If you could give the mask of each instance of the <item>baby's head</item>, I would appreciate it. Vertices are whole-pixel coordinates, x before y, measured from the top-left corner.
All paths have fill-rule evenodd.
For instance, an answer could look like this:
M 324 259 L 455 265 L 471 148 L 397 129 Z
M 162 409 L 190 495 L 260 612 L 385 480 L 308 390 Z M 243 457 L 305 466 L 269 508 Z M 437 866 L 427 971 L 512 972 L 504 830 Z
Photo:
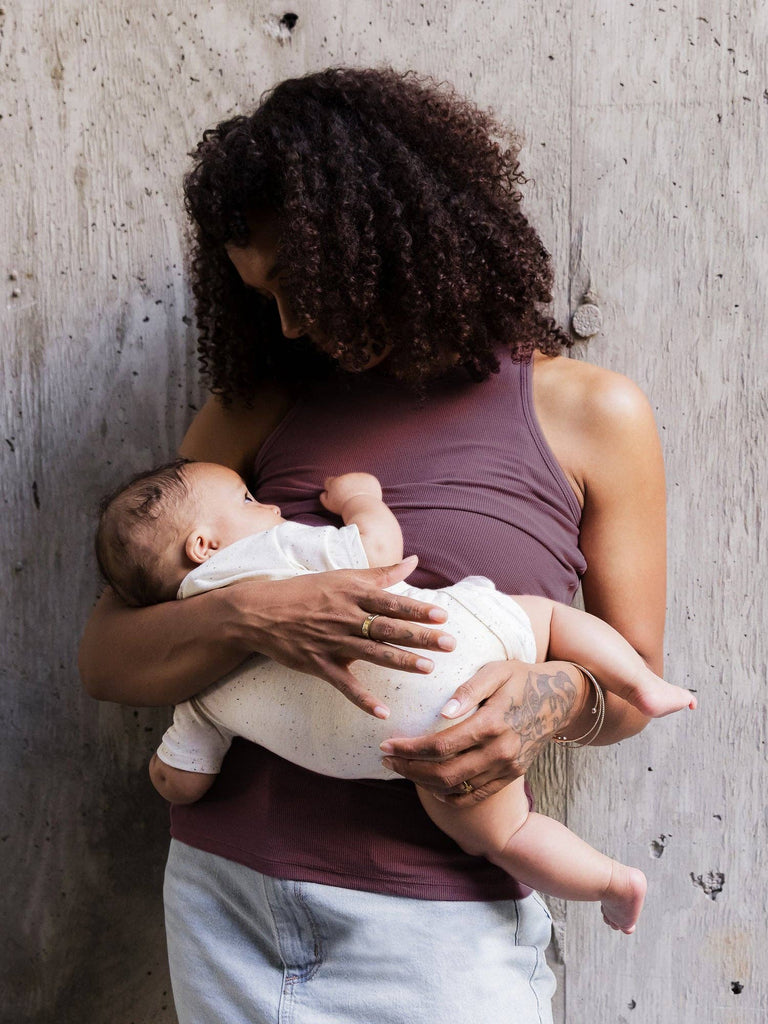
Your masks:
M 277 506 L 259 504 L 249 492 L 242 478 L 232 470 L 217 464 L 179 460 L 134 477 L 127 485 L 102 500 L 96 540 L 96 553 L 99 567 L 106 580 L 127 604 L 141 606 L 174 599 L 185 575 L 217 551 L 247 536 L 264 531 L 284 521 Z

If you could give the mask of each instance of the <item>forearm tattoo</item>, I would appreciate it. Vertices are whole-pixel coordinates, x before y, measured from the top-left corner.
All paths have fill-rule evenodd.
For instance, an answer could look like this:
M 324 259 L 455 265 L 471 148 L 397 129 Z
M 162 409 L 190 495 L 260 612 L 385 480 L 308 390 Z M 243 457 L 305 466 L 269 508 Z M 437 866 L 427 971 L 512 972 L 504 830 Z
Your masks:
M 577 687 L 566 672 L 559 670 L 555 673 L 529 672 L 523 690 L 520 703 L 513 701 L 504 716 L 506 722 L 517 735 L 520 743 L 519 760 L 527 767 L 535 758 L 542 743 L 561 730 L 567 722 L 577 696 Z

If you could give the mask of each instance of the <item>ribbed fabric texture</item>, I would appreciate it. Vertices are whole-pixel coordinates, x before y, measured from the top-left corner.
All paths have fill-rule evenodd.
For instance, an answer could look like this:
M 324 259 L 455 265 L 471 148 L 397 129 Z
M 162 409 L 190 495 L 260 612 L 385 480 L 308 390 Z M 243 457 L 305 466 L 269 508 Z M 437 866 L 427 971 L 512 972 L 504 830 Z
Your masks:
M 435 385 L 421 402 L 382 375 L 370 371 L 351 381 L 346 377 L 326 383 L 297 403 L 261 448 L 255 467 L 257 499 L 282 506 L 283 517 L 309 523 L 338 523 L 317 501 L 326 476 L 353 470 L 373 472 L 382 482 L 385 499 L 403 528 L 405 554 L 419 554 L 420 564 L 408 582 L 433 589 L 469 575 L 486 575 L 506 594 L 541 594 L 570 604 L 586 566 L 578 545 L 580 510 L 572 490 L 543 438 L 533 410 L 530 363 L 516 363 L 502 353 L 500 373 L 477 385 L 457 376 Z M 409 782 L 345 781 L 324 777 L 299 768 L 258 747 L 236 739 L 221 775 L 203 801 L 171 810 L 172 834 L 185 843 L 239 862 L 270 875 L 424 899 L 475 900 L 519 898 L 529 891 L 486 861 L 466 855 L 428 820 Z

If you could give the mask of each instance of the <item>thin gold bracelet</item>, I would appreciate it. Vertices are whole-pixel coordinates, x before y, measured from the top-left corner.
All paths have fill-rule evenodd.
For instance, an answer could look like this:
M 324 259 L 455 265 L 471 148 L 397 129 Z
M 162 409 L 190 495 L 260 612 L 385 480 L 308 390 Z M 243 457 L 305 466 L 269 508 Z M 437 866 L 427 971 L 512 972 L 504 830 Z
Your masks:
M 568 662 L 575 667 L 593 684 L 596 700 L 590 714 L 596 716 L 594 722 L 584 735 L 575 739 L 569 739 L 562 735 L 553 735 L 552 740 L 562 746 L 569 748 L 576 748 L 590 745 L 598 736 L 603 727 L 605 715 L 605 700 L 603 692 L 597 681 L 590 671 L 577 663 Z

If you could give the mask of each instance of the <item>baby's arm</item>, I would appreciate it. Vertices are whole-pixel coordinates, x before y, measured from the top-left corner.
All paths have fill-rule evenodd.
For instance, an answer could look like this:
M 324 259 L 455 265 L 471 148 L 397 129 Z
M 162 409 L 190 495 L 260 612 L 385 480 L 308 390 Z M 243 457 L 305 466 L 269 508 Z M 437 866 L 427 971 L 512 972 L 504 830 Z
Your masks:
M 653 673 L 640 656 L 622 636 L 609 625 L 593 615 L 541 597 L 526 596 L 514 598 L 530 617 L 537 643 L 537 659 L 571 661 L 583 666 L 594 674 L 601 685 L 650 717 L 660 717 L 683 709 L 696 707 L 696 698 L 690 691 L 668 683 Z
M 375 477 L 366 473 L 347 473 L 339 476 L 326 478 L 325 484 L 326 490 L 321 493 L 320 500 L 328 510 L 340 516 L 346 525 L 357 525 L 370 567 L 377 567 L 390 565 L 401 560 L 403 556 L 402 534 L 397 520 L 382 499 L 381 485 Z
M 212 785 L 235 734 L 213 719 L 197 698 L 176 705 L 172 724 L 165 733 L 157 753 L 153 755 L 149 768 L 150 778 L 157 791 L 171 803 L 185 804 L 194 802 L 202 797 Z
M 156 790 L 167 800 L 172 803 L 183 804 L 193 803 L 201 798 L 208 790 L 216 778 L 216 773 L 208 774 L 188 771 L 173 767 L 163 762 L 155 752 L 150 762 L 149 771 L 151 780 Z

